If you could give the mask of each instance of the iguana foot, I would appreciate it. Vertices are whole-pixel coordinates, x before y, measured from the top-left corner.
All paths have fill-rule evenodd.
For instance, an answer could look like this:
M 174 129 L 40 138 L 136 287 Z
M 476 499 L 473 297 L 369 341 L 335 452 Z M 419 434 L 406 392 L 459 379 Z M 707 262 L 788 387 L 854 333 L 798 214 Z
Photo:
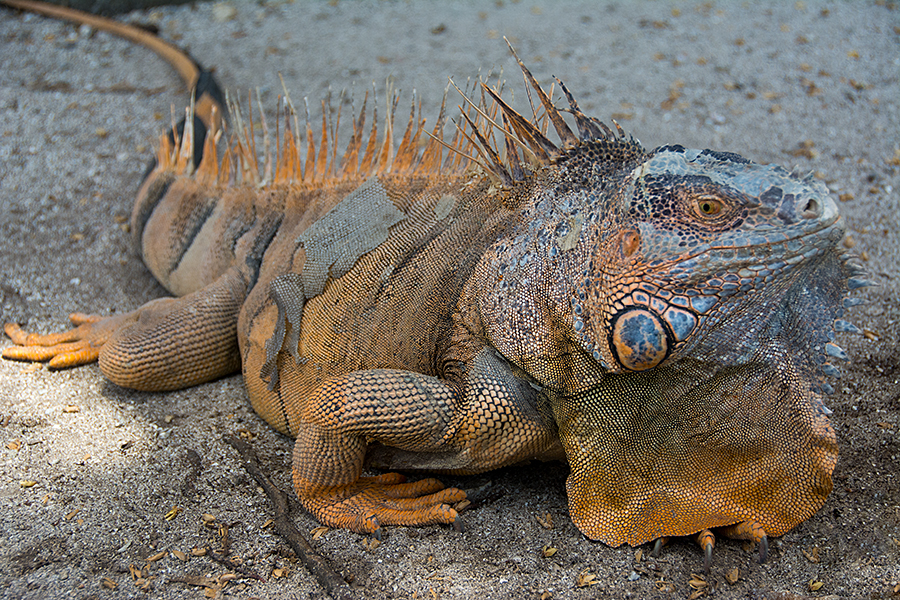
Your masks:
M 712 560 L 712 556 L 715 545 L 715 536 L 710 529 L 704 529 L 697 533 L 695 537 L 696 542 L 700 546 L 704 553 L 704 572 L 708 574 L 710 570 Z M 655 539 L 653 548 L 650 553 L 650 557 L 658 558 L 663 547 L 669 544 L 670 538 L 666 536 Z
M 727 538 L 747 540 L 757 543 L 759 548 L 759 563 L 762 564 L 767 560 L 768 548 L 767 534 L 760 523 L 745 521 L 721 529 L 721 534 Z
M 332 487 L 321 487 L 302 482 L 298 476 L 294 478 L 295 487 L 302 504 L 322 523 L 331 527 L 348 529 L 360 533 L 374 533 L 383 525 L 423 525 L 439 523 L 452 523 L 456 528 L 459 514 L 449 505 L 466 498 L 465 492 L 455 488 L 445 489 L 442 483 L 435 479 L 426 479 L 412 483 L 405 483 L 406 478 L 396 472 L 372 477 L 362 477 L 352 484 Z
M 24 361 L 49 362 L 48 366 L 53 369 L 59 369 L 83 365 L 97 360 L 102 346 L 116 330 L 120 328 L 128 315 L 124 315 L 104 318 L 97 315 L 88 315 L 80 313 L 73 313 L 69 317 L 75 327 L 69 331 L 47 334 L 26 333 L 15 323 L 5 324 L 4 331 L 17 346 L 3 349 L 2 358 Z
M 746 521 L 725 527 L 716 528 L 720 535 L 727 538 L 753 541 L 759 545 L 759 562 L 764 563 L 767 558 L 768 547 L 767 536 L 761 524 Z M 710 529 L 704 529 L 696 534 L 695 540 L 704 552 L 704 571 L 709 574 L 716 537 Z M 654 557 L 658 557 L 662 548 L 669 543 L 669 537 L 661 537 L 656 539 L 650 555 Z

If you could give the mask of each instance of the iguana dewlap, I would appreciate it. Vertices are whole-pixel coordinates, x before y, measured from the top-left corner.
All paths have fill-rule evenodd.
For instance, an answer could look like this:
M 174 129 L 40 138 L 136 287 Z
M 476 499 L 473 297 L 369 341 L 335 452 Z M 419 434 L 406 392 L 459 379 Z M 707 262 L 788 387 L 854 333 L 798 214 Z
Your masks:
M 637 141 L 582 114 L 564 86 L 577 134 L 522 65 L 560 142 L 510 108 L 493 89 L 483 85 L 487 104 L 471 107 L 453 141 L 442 142 L 443 115 L 428 142 L 421 122 L 412 117 L 400 146 L 393 148 L 391 115 L 381 139 L 362 109 L 343 159 L 334 160 L 332 140 L 286 132 L 270 177 L 258 163 L 253 140 L 239 115 L 231 114 L 233 140 L 222 152 L 219 95 L 198 91 L 197 113 L 174 142 L 163 138 L 156 165 L 138 194 L 130 224 L 149 270 L 178 298 L 157 299 L 126 315 L 102 319 L 74 314 L 72 332 L 40 336 L 6 326 L 16 346 L 4 349 L 3 357 L 70 366 L 98 359 L 103 374 L 119 385 L 141 390 L 168 390 L 192 386 L 241 370 L 253 408 L 273 427 L 295 438 L 293 482 L 302 504 L 325 524 L 369 533 L 386 524 L 453 523 L 462 492 L 430 479 L 407 484 L 399 474 L 361 477 L 367 448 L 384 468 L 474 474 L 531 459 L 566 459 L 571 469 L 567 485 L 571 518 L 587 536 L 614 545 L 698 533 L 706 546 L 710 528 L 757 540 L 784 533 L 813 514 L 829 494 L 838 447 L 821 398 L 844 352 L 833 343 L 835 329 L 853 329 L 840 319 L 848 290 L 863 284 L 838 245 L 845 230 L 835 204 L 821 183 L 729 153 L 665 146 L 647 152 Z

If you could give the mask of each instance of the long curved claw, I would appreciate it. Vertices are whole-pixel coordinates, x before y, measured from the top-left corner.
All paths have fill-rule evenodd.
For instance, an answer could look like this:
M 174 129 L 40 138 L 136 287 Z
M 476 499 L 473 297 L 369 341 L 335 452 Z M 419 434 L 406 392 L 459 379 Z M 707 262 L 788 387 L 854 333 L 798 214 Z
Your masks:
M 654 547 L 650 555 L 656 559 L 659 555 L 662 548 L 668 544 L 669 538 L 665 536 L 655 539 Z
M 704 552 L 704 570 L 707 575 L 710 571 L 713 551 L 715 544 L 715 535 L 708 529 L 704 529 L 697 534 L 696 540 Z
M 461 533 L 465 532 L 465 525 L 461 517 L 457 515 L 453 522 L 453 528 L 455 532 Z
M 731 538 L 751 541 L 758 544 L 759 552 L 759 564 L 764 563 L 768 557 L 768 540 L 766 532 L 760 523 L 753 521 L 746 521 L 723 528 L 721 531 L 722 535 Z
M 393 473 L 372 477 L 362 477 L 353 484 L 325 488 L 308 485 L 295 485 L 302 504 L 321 522 L 331 527 L 348 529 L 361 533 L 375 534 L 382 525 L 424 525 L 437 523 L 460 524 L 458 512 L 449 505 L 465 499 L 465 493 L 455 488 L 445 489 L 441 483 L 433 478 L 405 484 L 405 476 Z

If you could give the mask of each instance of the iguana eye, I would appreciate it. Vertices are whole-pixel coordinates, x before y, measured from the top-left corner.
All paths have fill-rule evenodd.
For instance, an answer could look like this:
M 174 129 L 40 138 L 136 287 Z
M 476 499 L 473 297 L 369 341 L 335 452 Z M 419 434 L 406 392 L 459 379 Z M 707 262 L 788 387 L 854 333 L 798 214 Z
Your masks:
M 723 203 L 718 199 L 711 197 L 698 197 L 695 201 L 694 205 L 695 209 L 700 216 L 714 216 L 720 213 L 723 208 Z

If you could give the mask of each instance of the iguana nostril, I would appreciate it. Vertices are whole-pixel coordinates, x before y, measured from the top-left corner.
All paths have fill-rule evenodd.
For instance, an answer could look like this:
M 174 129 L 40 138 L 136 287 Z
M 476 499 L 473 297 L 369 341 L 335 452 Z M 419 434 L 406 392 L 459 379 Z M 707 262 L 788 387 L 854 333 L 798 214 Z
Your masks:
M 806 200 L 806 201 L 801 213 L 802 217 L 808 219 L 818 218 L 821 214 L 821 207 L 818 201 L 814 198 L 810 198 Z

